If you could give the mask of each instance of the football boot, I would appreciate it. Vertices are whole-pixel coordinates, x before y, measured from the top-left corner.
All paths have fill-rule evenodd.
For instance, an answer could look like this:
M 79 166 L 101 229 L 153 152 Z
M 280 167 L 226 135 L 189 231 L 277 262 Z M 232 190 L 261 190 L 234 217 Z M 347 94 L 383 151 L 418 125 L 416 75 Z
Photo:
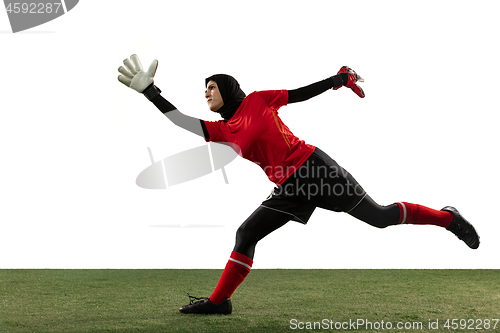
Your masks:
M 450 212 L 453 214 L 454 218 L 447 229 L 457 236 L 461 240 L 465 242 L 469 247 L 473 249 L 477 249 L 480 243 L 478 234 L 473 226 L 464 218 L 461 215 L 455 207 L 447 206 L 440 210 Z
M 232 313 L 232 304 L 230 298 L 226 298 L 219 304 L 215 304 L 211 302 L 209 298 L 199 298 L 188 295 L 190 299 L 190 303 L 179 308 L 180 313 L 203 314 L 223 314 L 227 315 Z

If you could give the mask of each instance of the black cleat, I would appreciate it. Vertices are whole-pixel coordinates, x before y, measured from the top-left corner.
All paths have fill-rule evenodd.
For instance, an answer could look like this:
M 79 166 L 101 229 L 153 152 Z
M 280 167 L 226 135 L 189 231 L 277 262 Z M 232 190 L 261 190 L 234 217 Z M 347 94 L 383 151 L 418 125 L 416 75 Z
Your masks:
M 469 247 L 473 249 L 477 249 L 480 243 L 478 235 L 474 227 L 466 220 L 461 215 L 455 207 L 447 206 L 440 210 L 450 212 L 453 214 L 454 218 L 450 225 L 447 229 L 453 233 L 461 240 L 465 242 Z
M 232 304 L 230 299 L 226 298 L 219 304 L 214 304 L 207 298 L 199 298 L 188 295 L 190 299 L 190 304 L 185 305 L 178 309 L 181 313 L 204 314 L 223 314 L 227 315 L 232 313 Z

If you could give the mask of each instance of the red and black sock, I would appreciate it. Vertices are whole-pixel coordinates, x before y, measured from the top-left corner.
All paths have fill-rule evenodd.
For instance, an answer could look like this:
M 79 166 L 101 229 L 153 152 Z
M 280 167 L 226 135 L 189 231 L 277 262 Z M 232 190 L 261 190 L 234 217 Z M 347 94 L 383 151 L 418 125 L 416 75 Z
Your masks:
M 448 228 L 454 217 L 452 213 L 447 211 L 440 211 L 429 208 L 421 205 L 404 202 L 397 202 L 400 210 L 400 215 L 399 224 L 409 224 L 430 225 L 434 225 L 443 227 Z
M 244 280 L 250 271 L 253 263 L 253 260 L 242 254 L 233 251 L 228 261 L 216 288 L 210 297 L 210 301 L 215 304 L 219 304 L 226 298 L 230 298 L 233 293 L 236 289 Z

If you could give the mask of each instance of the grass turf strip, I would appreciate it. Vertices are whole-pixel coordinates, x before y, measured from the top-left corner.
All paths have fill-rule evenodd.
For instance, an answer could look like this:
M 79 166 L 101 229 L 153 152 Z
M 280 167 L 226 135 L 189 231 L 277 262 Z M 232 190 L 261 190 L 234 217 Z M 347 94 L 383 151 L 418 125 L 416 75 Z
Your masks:
M 185 315 L 178 312 L 179 307 L 189 302 L 185 292 L 198 296 L 209 296 L 220 277 L 222 270 L 0 270 L 0 332 L 292 332 L 307 328 L 307 323 L 329 321 L 331 326 L 327 329 L 316 326 L 316 331 L 353 331 L 352 326 L 345 329 L 335 329 L 334 324 L 360 320 L 376 323 L 421 322 L 423 327 L 418 332 L 435 332 L 456 331 L 442 327 L 448 319 L 475 320 L 475 326 L 481 321 L 484 332 L 500 332 L 500 324 L 485 330 L 484 320 L 500 319 L 500 270 L 253 270 L 232 297 L 233 315 Z M 388 330 L 360 326 L 356 331 L 384 332 Z M 429 321 L 439 320 L 438 330 L 428 328 Z

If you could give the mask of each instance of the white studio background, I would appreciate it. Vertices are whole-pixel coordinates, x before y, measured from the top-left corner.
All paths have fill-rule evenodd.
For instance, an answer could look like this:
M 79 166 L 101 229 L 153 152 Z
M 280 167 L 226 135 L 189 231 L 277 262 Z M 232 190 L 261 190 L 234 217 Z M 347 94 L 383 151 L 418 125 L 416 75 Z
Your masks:
M 171 124 L 149 101 L 117 81 L 117 69 L 125 58 L 136 52 L 146 68 L 154 57 L 160 61 L 155 81 L 165 96 L 184 113 L 207 120 L 219 119 L 209 111 L 204 98 L 204 78 L 217 72 L 236 76 L 246 94 L 256 90 L 293 89 L 333 76 L 342 65 L 349 65 L 365 78 L 366 99 L 360 99 L 346 88 L 325 93 L 311 100 L 282 108 L 279 115 L 298 137 L 323 149 L 351 173 L 380 205 L 406 200 L 439 209 L 453 204 L 477 228 L 483 244 L 474 252 L 446 230 L 431 226 L 400 226 L 377 230 L 345 214 L 317 209 L 306 227 L 293 221 L 266 238 L 257 245 L 254 268 L 499 268 L 497 256 L 500 251 L 498 205 L 498 98 L 500 70 L 498 1 L 309 1 L 143 1 L 131 6 L 118 1 L 82 0 L 71 12 L 51 22 L 17 34 L 11 34 L 6 12 L 0 10 L 0 268 L 223 268 L 232 249 L 236 229 L 274 188 L 258 166 L 239 158 L 225 167 L 230 184 L 225 185 L 221 171 L 165 190 L 145 190 L 135 185 L 136 176 L 151 163 L 147 147 L 151 147 L 155 160 L 204 144 L 203 140 Z

